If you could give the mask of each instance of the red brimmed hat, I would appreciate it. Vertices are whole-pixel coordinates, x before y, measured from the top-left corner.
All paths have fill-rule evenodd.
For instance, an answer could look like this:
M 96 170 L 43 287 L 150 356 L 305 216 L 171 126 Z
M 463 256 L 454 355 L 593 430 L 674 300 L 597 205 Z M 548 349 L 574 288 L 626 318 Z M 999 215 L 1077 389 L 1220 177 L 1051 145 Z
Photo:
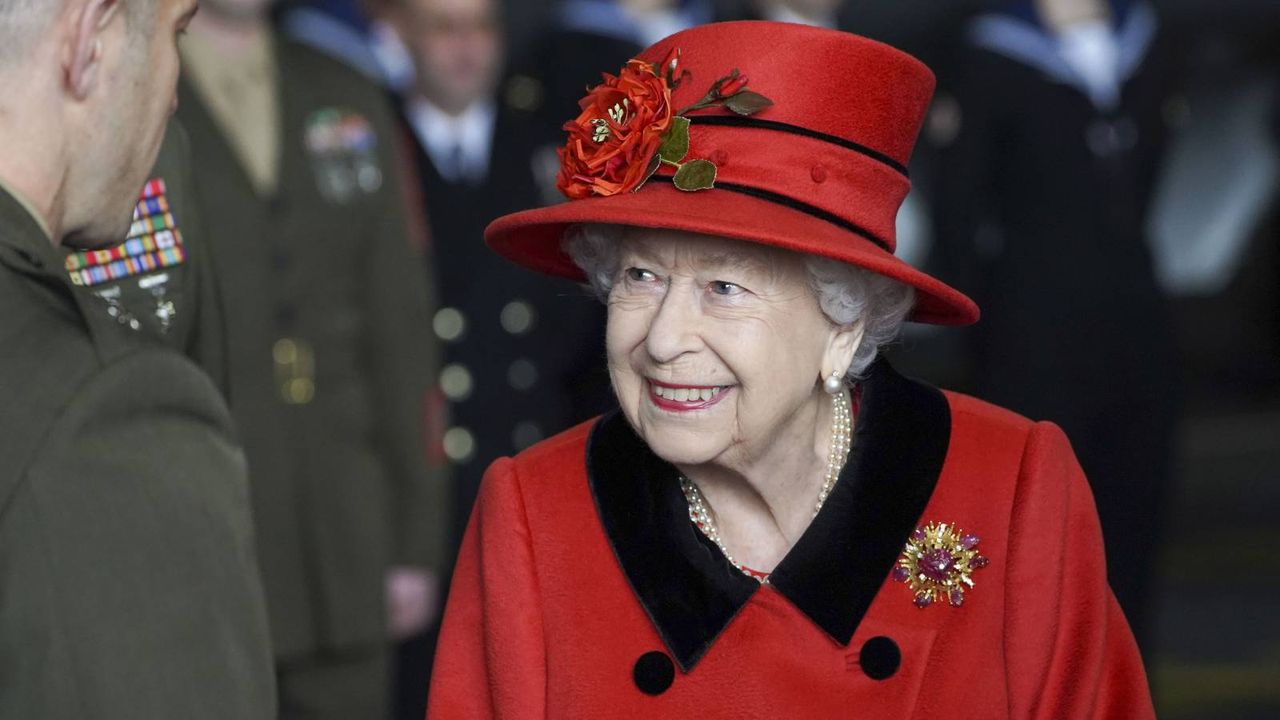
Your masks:
M 977 321 L 979 309 L 967 296 L 894 257 L 896 214 L 910 187 L 906 167 L 933 90 L 933 74 L 913 57 L 874 41 L 841 32 L 772 22 L 734 22 L 700 26 L 671 36 L 650 47 L 615 76 L 609 75 L 583 99 L 581 115 L 565 125 L 570 137 L 560 153 L 562 165 L 558 185 L 571 201 L 501 217 L 486 229 L 486 240 L 496 252 L 521 265 L 549 274 L 583 280 L 583 274 L 560 248 L 566 229 L 579 223 L 599 223 L 679 230 L 738 239 L 843 261 L 901 281 L 917 289 L 917 302 L 911 320 L 960 326 Z

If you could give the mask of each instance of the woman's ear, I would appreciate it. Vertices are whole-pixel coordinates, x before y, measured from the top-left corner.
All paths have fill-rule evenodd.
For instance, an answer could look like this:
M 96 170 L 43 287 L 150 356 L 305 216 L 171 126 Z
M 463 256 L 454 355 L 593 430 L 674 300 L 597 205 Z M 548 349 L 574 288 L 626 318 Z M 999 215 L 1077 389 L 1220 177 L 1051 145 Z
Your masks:
M 851 324 L 833 328 L 831 333 L 823 360 L 823 377 L 829 377 L 833 372 L 843 377 L 851 366 L 856 352 L 863 340 L 865 331 L 865 323 L 860 319 Z
M 101 75 L 105 31 L 119 12 L 119 0 L 79 0 L 70 11 L 69 27 L 64 54 L 64 71 L 68 90 L 75 99 L 82 101 L 90 96 Z

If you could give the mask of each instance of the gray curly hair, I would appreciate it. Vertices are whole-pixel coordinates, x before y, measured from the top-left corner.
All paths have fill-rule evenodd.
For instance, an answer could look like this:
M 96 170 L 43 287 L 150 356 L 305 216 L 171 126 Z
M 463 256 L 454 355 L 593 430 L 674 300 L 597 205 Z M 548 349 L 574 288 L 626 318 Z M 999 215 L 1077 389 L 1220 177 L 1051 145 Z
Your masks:
M 845 263 L 827 258 L 805 255 L 804 260 L 811 290 L 828 320 L 838 326 L 849 326 L 861 320 L 864 325 L 864 336 L 845 375 L 851 381 L 860 378 L 872 364 L 883 347 L 896 339 L 915 302 L 915 289 L 882 275 Z M 572 227 L 566 234 L 561 247 L 585 274 L 592 289 L 602 301 L 607 300 L 619 267 L 619 250 L 631 227 L 603 224 L 583 224 Z

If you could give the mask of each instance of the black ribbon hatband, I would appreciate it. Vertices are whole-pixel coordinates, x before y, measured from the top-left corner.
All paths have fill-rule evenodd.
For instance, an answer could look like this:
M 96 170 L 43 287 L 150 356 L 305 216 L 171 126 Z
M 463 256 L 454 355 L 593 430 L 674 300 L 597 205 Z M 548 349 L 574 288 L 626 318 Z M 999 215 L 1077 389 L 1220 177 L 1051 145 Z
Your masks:
M 884 153 L 861 144 L 841 137 L 786 123 L 743 116 L 693 115 L 688 117 L 691 124 L 696 125 L 761 129 L 797 135 L 819 140 L 856 152 L 890 167 L 905 177 L 909 177 L 908 168 L 890 156 Z

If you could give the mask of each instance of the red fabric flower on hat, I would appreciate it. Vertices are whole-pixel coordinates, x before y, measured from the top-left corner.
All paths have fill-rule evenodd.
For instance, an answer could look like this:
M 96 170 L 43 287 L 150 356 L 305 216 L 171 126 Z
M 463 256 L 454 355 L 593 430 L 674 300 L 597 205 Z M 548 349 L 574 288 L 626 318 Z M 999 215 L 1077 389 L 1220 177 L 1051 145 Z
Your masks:
M 567 143 L 559 152 L 562 166 L 556 186 L 567 196 L 576 199 L 597 195 L 606 196 L 631 191 L 643 184 L 657 167 L 651 160 L 656 156 L 675 114 L 671 105 L 671 84 L 648 63 L 631 59 L 617 76 L 605 75 L 603 83 L 592 89 L 580 103 L 582 113 L 563 127 L 570 134 Z
M 671 94 L 684 75 L 679 48 L 672 50 L 661 64 L 650 64 L 636 59 L 630 60 L 617 77 L 606 74 L 603 83 L 590 90 L 580 103 L 582 114 L 564 126 L 570 137 L 559 153 L 562 167 L 556 185 L 570 199 L 613 195 L 638 189 L 665 163 L 677 169 L 672 182 L 679 190 L 694 191 L 713 188 L 718 168 L 705 158 L 685 161 L 690 147 L 688 112 L 720 106 L 740 115 L 751 115 L 770 107 L 772 102 L 760 94 L 746 90 L 747 78 L 736 69 L 716 82 L 698 102 L 675 113 L 671 106 Z

